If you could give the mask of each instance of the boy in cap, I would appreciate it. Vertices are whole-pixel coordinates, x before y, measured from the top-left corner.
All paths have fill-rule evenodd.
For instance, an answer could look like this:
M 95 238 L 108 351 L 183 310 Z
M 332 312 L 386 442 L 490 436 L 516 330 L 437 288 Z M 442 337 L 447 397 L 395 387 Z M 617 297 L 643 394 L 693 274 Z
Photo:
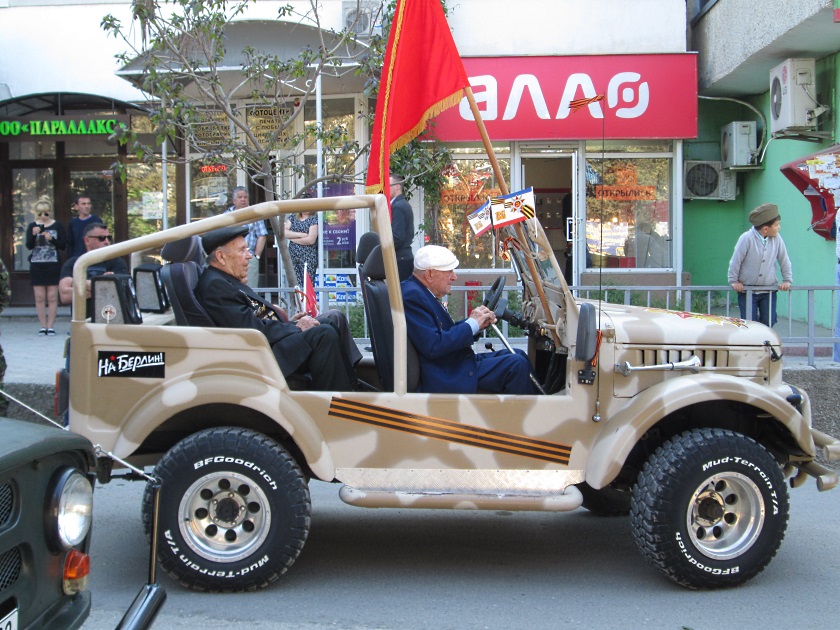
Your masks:
M 305 315 L 293 322 L 287 320 L 278 308 L 261 298 L 246 283 L 249 263 L 252 257 L 245 238 L 249 228 L 245 225 L 224 227 L 207 233 L 202 238 L 203 249 L 207 255 L 207 266 L 202 273 L 195 291 L 197 298 L 217 326 L 233 328 L 250 328 L 261 331 L 266 337 L 281 370 L 286 377 L 296 373 L 311 374 L 313 389 L 325 391 L 351 391 L 356 385 L 357 380 L 336 328 Z
M 457 258 L 446 248 L 429 244 L 419 249 L 414 256 L 414 274 L 401 283 L 408 334 L 417 351 L 420 364 L 421 391 L 431 393 L 474 393 L 479 389 L 491 392 L 517 394 L 538 394 L 537 389 L 530 379 L 530 364 L 524 352 L 511 353 L 507 350 L 475 354 L 472 348 L 475 335 L 497 321 L 494 312 L 485 306 L 476 307 L 465 320 L 455 322 L 439 301 L 451 291 L 452 284 L 457 277 L 453 270 L 460 264 Z
M 741 318 L 760 322 L 772 327 L 777 322 L 775 290 L 788 291 L 792 282 L 792 269 L 783 239 L 779 235 L 781 218 L 776 204 L 766 203 L 758 206 L 749 214 L 749 221 L 754 227 L 741 235 L 736 245 L 729 265 L 728 278 L 729 284 L 737 291 Z M 754 289 L 752 300 L 752 312 L 747 317 L 747 311 L 745 285 Z M 782 282 L 778 283 L 776 272 L 777 261 L 781 269 Z

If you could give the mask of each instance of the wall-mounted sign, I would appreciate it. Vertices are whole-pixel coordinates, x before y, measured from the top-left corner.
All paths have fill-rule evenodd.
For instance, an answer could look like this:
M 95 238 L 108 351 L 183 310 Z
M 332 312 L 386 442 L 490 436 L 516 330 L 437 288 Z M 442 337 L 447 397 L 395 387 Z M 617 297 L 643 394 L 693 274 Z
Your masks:
M 0 120 L 0 137 L 26 140 L 36 137 L 45 137 L 88 136 L 92 135 L 107 136 L 112 135 L 121 123 L 128 127 L 130 123 L 129 116 L 92 117 L 88 116 L 64 116 L 60 117 L 30 118 L 13 118 Z
M 679 54 L 606 55 L 541 57 L 479 57 L 462 59 L 490 138 L 494 140 L 594 139 L 675 138 L 697 138 L 698 101 L 697 96 L 697 55 L 692 53 Z M 436 117 L 435 137 L 444 141 L 473 141 L 481 139 L 465 97 L 458 108 L 451 108 Z
M 293 113 L 292 107 L 282 107 L 258 105 L 247 105 L 246 110 L 246 121 L 251 131 L 262 145 L 266 144 L 270 134 L 276 133 L 285 122 Z M 289 140 L 291 131 L 287 128 L 282 130 L 278 135 L 275 144 L 282 144 Z

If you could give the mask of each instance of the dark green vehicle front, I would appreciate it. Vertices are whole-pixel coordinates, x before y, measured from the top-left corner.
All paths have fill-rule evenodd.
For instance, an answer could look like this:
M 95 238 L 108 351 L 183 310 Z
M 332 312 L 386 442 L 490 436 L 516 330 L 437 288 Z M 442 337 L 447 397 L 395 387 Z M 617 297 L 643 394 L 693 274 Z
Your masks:
M 87 577 L 90 566 L 89 550 L 95 459 L 93 446 L 87 438 L 52 427 L 0 417 L 0 630 L 38 628 L 67 630 L 80 627 L 88 616 L 91 604 L 91 595 L 87 588 Z

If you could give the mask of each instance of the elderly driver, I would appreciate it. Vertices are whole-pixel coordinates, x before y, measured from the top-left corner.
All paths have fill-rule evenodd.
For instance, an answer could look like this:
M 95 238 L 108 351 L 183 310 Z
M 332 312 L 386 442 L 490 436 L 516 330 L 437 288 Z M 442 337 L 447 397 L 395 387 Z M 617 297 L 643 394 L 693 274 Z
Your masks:
M 465 320 L 455 322 L 439 300 L 450 293 L 452 285 L 457 277 L 454 270 L 460 263 L 447 248 L 428 244 L 415 253 L 413 275 L 401 283 L 408 334 L 418 353 L 420 365 L 420 390 L 432 393 L 475 393 L 479 389 L 489 392 L 513 394 L 538 394 L 537 390 L 530 377 L 530 364 L 524 352 L 511 353 L 507 350 L 475 354 L 472 348 L 475 335 L 497 321 L 494 313 L 484 305 L 476 307 Z

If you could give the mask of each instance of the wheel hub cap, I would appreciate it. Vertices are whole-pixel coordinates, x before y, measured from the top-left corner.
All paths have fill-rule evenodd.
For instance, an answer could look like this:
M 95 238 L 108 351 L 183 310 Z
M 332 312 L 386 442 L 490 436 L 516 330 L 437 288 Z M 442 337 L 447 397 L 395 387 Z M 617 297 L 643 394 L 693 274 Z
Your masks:
M 188 546 L 201 557 L 214 562 L 225 563 L 235 562 L 248 556 L 263 543 L 270 529 L 271 517 L 267 497 L 258 484 L 246 476 L 228 471 L 220 471 L 203 476 L 190 486 L 183 496 L 179 505 L 179 529 Z
M 747 551 L 757 540 L 764 524 L 765 510 L 764 502 L 759 488 L 751 479 L 739 473 L 726 472 L 707 478 L 695 491 L 688 506 L 686 523 L 691 541 L 700 552 L 712 559 L 724 560 L 739 556 Z

